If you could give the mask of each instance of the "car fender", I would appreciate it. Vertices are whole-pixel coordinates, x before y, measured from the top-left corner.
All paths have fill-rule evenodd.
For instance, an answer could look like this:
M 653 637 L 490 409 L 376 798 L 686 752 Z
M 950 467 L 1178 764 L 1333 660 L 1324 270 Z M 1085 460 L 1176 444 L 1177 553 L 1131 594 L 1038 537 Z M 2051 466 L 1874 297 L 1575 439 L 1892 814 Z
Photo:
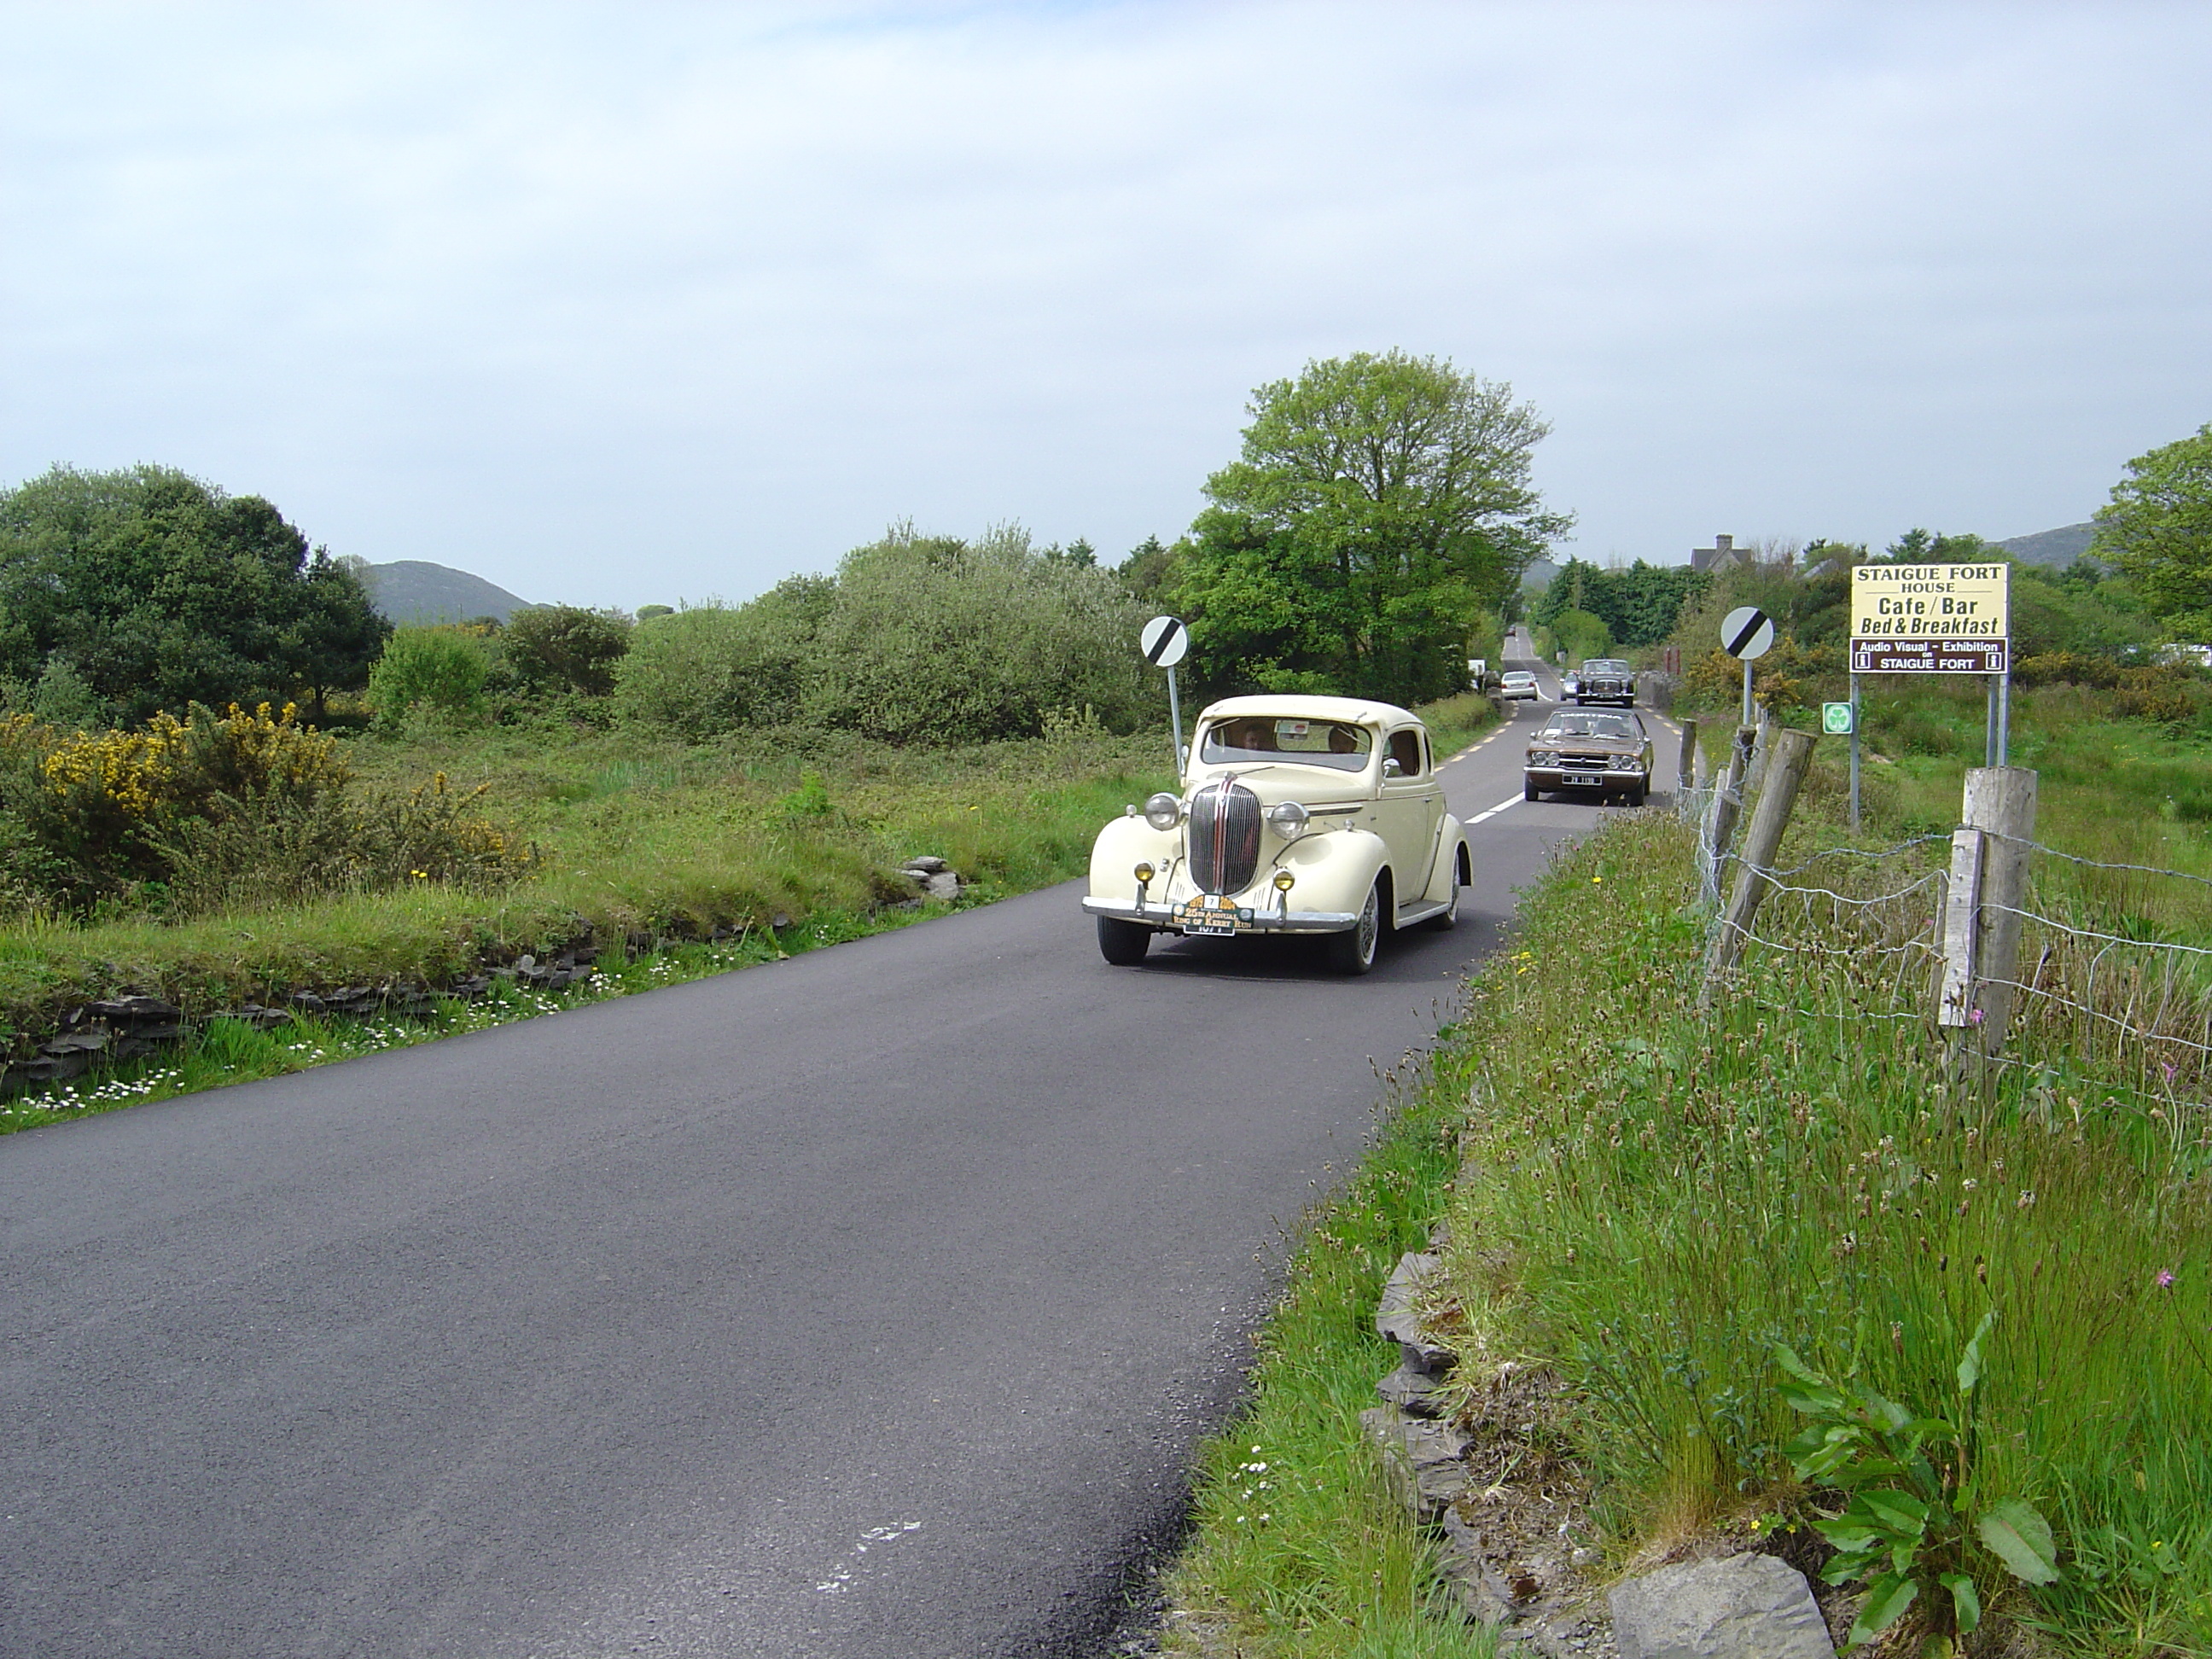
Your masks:
M 1288 870 L 1297 879 L 1289 898 L 1289 908 L 1301 911 L 1358 913 L 1388 860 L 1388 847 L 1380 836 L 1364 829 L 1348 828 L 1308 833 L 1284 845 L 1273 862 L 1275 868 Z
M 1110 820 L 1095 839 L 1089 867 L 1089 896 L 1095 897 L 1129 900 L 1136 897 L 1135 865 L 1149 861 L 1160 874 L 1149 889 L 1151 900 L 1159 900 L 1167 891 L 1164 878 L 1182 856 L 1181 830 L 1157 830 L 1140 814 Z
M 1461 822 L 1448 813 L 1442 819 L 1436 856 L 1432 859 L 1427 887 L 1423 896 L 1426 902 L 1444 903 L 1452 897 L 1454 867 L 1464 857 L 1464 868 L 1472 875 L 1471 848 Z

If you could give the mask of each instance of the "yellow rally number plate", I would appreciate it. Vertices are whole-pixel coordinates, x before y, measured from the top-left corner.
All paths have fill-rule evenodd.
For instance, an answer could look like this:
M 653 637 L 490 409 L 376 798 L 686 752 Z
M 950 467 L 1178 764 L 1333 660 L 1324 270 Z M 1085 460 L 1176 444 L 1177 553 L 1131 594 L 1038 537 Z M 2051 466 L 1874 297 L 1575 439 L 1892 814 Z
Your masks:
M 1237 932 L 1240 926 L 1249 927 L 1253 912 L 1248 908 L 1238 907 L 1226 896 L 1206 895 L 1188 901 L 1176 911 L 1176 922 L 1186 934 L 1229 935 Z

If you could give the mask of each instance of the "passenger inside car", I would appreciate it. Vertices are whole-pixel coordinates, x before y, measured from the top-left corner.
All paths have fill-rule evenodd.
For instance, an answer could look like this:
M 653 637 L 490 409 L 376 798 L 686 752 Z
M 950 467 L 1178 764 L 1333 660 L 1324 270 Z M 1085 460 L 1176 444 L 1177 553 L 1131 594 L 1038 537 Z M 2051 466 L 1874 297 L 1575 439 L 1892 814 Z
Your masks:
M 1640 735 L 1633 720 L 1626 715 L 1574 712 L 1555 714 L 1540 735 L 1565 736 L 1583 736 L 1624 739 L 1633 739 Z
M 1249 760 L 1322 766 L 1338 770 L 1358 771 L 1364 767 L 1373 745 L 1373 736 L 1363 727 L 1334 720 L 1311 720 L 1261 716 L 1226 720 L 1206 730 L 1200 742 L 1200 760 L 1209 764 Z

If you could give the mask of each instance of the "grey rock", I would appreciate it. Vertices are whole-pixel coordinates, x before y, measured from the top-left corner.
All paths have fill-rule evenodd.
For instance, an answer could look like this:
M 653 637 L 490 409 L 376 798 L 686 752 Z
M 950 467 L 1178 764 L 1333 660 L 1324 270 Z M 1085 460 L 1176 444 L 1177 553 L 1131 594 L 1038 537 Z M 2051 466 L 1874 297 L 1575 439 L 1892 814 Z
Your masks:
M 1438 1393 L 1443 1375 L 1403 1364 L 1377 1383 L 1377 1392 L 1384 1401 L 1417 1417 L 1435 1418 L 1443 1414 L 1443 1405 Z
M 946 860 L 932 854 L 909 858 L 902 867 L 908 872 L 917 872 L 925 876 L 943 872 L 948 868 Z
M 1378 1450 L 1393 1495 L 1417 1519 L 1434 1520 L 1469 1486 L 1470 1479 L 1462 1457 L 1472 1439 L 1449 1424 L 1411 1416 L 1388 1404 L 1361 1412 L 1362 1431 Z
M 95 1001 L 86 1005 L 82 1013 L 114 1022 L 146 1023 L 171 1023 L 181 1018 L 181 1009 L 161 1000 L 150 996 L 136 995 Z
M 1729 1558 L 1669 1566 L 1625 1581 L 1608 1594 L 1620 1659 L 1834 1659 L 1834 1649 L 1823 1618 L 1802 1574 L 1775 1557 L 1748 1553 Z
M 942 871 L 928 875 L 921 884 L 925 893 L 929 898 L 950 902 L 958 897 L 961 890 L 961 883 L 957 874 L 949 871 Z
M 1405 1364 L 1433 1373 L 1447 1370 L 1456 1363 L 1456 1353 L 1424 1332 L 1415 1310 L 1416 1297 L 1424 1284 L 1442 1268 L 1442 1255 L 1428 1252 L 1409 1252 L 1404 1255 L 1384 1285 L 1375 1317 L 1375 1328 L 1384 1339 L 1399 1342 L 1405 1353 Z

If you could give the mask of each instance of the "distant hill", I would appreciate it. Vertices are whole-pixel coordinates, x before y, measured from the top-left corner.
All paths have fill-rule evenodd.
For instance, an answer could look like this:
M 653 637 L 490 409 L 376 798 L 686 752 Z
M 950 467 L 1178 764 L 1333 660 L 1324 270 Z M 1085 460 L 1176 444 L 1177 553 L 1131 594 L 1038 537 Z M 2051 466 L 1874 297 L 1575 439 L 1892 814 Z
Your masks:
M 428 562 L 406 560 L 366 565 L 364 574 L 373 604 L 380 613 L 396 623 L 416 624 L 467 620 L 489 616 L 504 623 L 518 610 L 529 607 L 530 603 L 472 574 Z
M 2084 522 L 2001 541 L 1994 544 L 2018 561 L 2064 569 L 2086 554 L 2095 528 L 2093 523 Z
M 1542 590 L 1548 587 L 1553 580 L 1556 579 L 1562 567 L 1554 562 L 1540 558 L 1532 562 L 1523 572 L 1521 586 L 1525 589 Z

